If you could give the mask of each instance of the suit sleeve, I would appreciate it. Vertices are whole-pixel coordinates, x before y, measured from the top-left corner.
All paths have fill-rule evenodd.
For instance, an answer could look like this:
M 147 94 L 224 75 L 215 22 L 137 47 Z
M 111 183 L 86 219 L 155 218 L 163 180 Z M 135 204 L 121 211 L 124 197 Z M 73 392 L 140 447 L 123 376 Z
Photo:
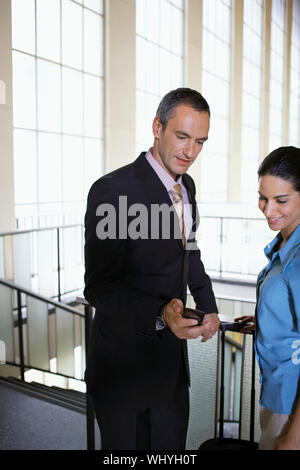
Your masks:
M 150 295 L 138 290 L 131 284 L 126 272 L 128 252 L 129 248 L 127 239 L 118 238 L 119 229 L 118 225 L 119 215 L 119 198 L 118 191 L 112 191 L 112 181 L 103 179 L 95 183 L 89 192 L 85 222 L 85 287 L 84 294 L 89 303 L 95 307 L 99 314 L 110 318 L 115 326 L 132 331 L 138 331 L 150 335 L 155 334 L 157 317 L 165 300 Z M 100 216 L 95 215 L 100 204 L 111 204 L 112 214 L 115 210 L 115 218 L 111 218 L 116 225 L 112 229 L 112 234 L 105 239 L 100 239 L 97 234 L 97 226 L 106 215 Z M 116 235 L 114 238 L 114 230 Z
M 200 255 L 200 249 L 190 251 L 189 258 L 189 272 L 188 285 L 196 305 L 196 308 L 205 312 L 206 313 L 217 313 L 218 311 L 212 287 L 211 281 L 209 277 L 206 273 Z
M 189 177 L 189 187 L 191 194 L 192 204 L 195 210 L 193 212 L 194 223 L 192 229 L 192 234 L 189 239 L 189 243 L 191 248 L 189 252 L 189 260 L 188 283 L 189 288 L 195 302 L 196 308 L 205 312 L 206 313 L 217 313 L 218 311 L 214 294 L 212 288 L 211 280 L 207 274 L 206 274 L 204 266 L 201 260 L 201 254 L 196 241 L 195 236 L 199 221 L 195 198 L 195 185 L 193 180 Z

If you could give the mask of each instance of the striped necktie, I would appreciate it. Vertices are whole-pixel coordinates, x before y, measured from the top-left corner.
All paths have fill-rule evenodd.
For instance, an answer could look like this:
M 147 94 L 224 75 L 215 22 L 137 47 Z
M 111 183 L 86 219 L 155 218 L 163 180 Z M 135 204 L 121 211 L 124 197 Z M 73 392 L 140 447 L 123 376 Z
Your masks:
M 182 190 L 180 185 L 179 183 L 175 185 L 174 185 L 172 189 L 169 191 L 172 198 L 175 209 L 179 219 L 179 223 L 182 237 L 182 241 L 183 245 L 185 245 L 186 239 L 185 235 L 184 216 L 184 208 Z

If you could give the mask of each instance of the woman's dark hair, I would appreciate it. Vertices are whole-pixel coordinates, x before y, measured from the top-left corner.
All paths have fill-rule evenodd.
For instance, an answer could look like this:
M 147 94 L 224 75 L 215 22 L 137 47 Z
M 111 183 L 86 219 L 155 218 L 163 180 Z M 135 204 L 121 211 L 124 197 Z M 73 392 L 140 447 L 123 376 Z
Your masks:
M 265 175 L 271 175 L 279 177 L 285 180 L 290 181 L 296 191 L 300 192 L 300 149 L 292 146 L 288 146 L 286 147 L 281 147 L 271 152 L 262 162 L 259 167 L 258 172 L 258 176 L 259 178 Z
M 156 115 L 159 119 L 162 125 L 163 129 L 165 129 L 170 118 L 172 118 L 174 114 L 175 110 L 177 106 L 182 104 L 187 105 L 200 112 L 206 112 L 210 115 L 210 110 L 209 106 L 207 102 L 204 98 L 198 91 L 188 88 L 178 88 L 167 93 L 162 99 L 159 105 L 157 110 Z

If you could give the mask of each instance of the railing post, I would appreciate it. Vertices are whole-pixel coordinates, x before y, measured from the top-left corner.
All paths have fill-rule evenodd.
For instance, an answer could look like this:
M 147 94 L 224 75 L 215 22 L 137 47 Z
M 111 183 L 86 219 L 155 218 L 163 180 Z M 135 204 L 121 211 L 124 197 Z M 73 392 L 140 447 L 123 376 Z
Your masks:
M 251 397 L 250 418 L 250 442 L 254 443 L 254 439 L 255 411 L 255 357 L 256 359 L 255 352 L 255 335 L 256 334 L 252 333 L 252 364 L 251 377 L 252 381 L 251 388 Z
M 17 300 L 18 320 L 18 324 L 19 344 L 20 368 L 21 380 L 24 381 L 25 379 L 25 370 L 24 355 L 24 351 L 23 330 L 22 312 L 21 299 L 21 293 L 18 289 L 17 292 Z
M 220 217 L 220 262 L 219 267 L 220 277 L 222 277 L 222 273 L 223 267 L 222 263 L 223 249 L 222 251 L 223 245 L 223 217 Z
M 60 303 L 61 299 L 61 279 L 60 275 L 61 271 L 60 260 L 60 231 L 58 226 L 57 228 L 57 267 L 58 285 L 58 300 Z
M 220 406 L 219 427 L 219 436 L 218 434 L 219 439 L 223 439 L 224 425 L 224 367 L 225 345 L 225 329 L 221 329 L 221 368 L 220 389 Z
M 87 450 L 95 450 L 95 430 L 94 413 L 94 409 L 92 401 L 90 396 L 86 392 L 86 405 L 87 439 Z M 92 306 L 88 304 L 84 304 L 85 314 L 85 340 L 86 362 L 87 365 L 88 351 L 89 340 L 90 334 L 90 330 L 92 319 Z

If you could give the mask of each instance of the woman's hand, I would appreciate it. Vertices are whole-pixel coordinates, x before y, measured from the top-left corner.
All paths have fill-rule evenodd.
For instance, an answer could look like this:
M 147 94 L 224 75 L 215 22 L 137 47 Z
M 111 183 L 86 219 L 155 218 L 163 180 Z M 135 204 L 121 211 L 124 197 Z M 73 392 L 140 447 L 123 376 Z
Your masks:
M 240 331 L 244 333 L 246 333 L 250 331 L 255 331 L 256 327 L 256 325 L 255 316 L 242 316 L 234 319 L 235 322 L 240 323 L 245 323 L 245 325 Z

